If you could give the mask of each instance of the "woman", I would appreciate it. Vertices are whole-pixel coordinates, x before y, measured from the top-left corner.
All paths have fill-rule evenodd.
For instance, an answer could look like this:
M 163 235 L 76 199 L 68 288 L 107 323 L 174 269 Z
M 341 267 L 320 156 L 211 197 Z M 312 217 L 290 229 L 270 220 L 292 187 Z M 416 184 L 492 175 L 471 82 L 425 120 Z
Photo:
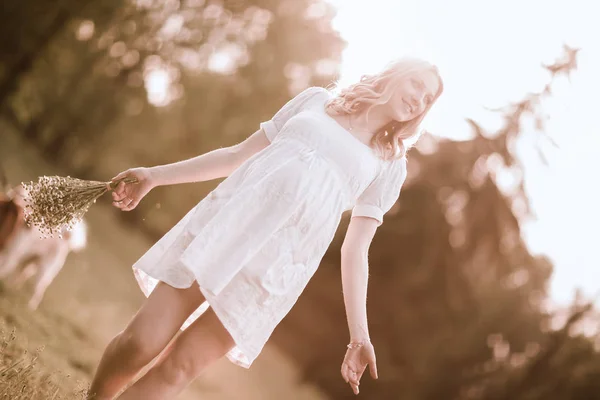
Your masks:
M 227 177 L 133 265 L 135 276 L 148 299 L 125 329 L 112 340 L 105 351 L 90 389 L 90 399 L 111 399 L 156 357 L 161 356 L 144 376 L 120 395 L 117 399 L 171 399 L 212 363 L 223 356 L 241 366 L 249 368 L 276 326 L 292 307 L 316 269 L 332 239 L 344 211 L 352 209 L 352 216 L 341 252 L 342 280 L 350 337 L 341 371 L 342 376 L 356 394 L 363 373 L 368 365 L 373 378 L 377 378 L 374 348 L 370 341 L 366 315 L 367 253 L 372 239 L 385 214 L 397 200 L 406 175 L 406 141 L 416 137 L 420 123 L 443 90 L 442 82 L 435 66 L 420 60 L 402 58 L 375 75 L 367 76 L 335 95 L 320 87 L 308 88 L 289 101 L 268 121 L 262 123 L 259 130 L 238 145 L 218 149 L 188 160 L 150 168 L 136 168 L 120 173 L 115 178 L 136 177 L 138 184 L 120 184 L 113 193 L 114 205 L 124 211 L 131 211 L 153 187 Z

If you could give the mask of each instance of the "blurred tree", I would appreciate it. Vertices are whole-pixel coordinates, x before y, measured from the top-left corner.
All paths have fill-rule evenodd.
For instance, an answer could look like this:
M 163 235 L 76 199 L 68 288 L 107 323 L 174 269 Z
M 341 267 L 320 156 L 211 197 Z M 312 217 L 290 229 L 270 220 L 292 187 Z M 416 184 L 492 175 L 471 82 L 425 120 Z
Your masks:
M 17 87 L 22 77 L 31 71 L 36 60 L 44 53 L 48 46 L 61 32 L 70 20 L 76 16 L 85 6 L 86 2 L 63 2 L 42 4 L 38 2 L 25 0 L 17 2 L 12 2 L 3 6 L 3 14 L 0 18 L 3 22 L 0 26 L 0 35 L 4 40 L 0 41 L 0 62 L 2 66 L 2 71 L 0 83 L 0 106 L 4 103 Z M 35 24 L 30 23 L 35 20 Z
M 464 398 L 481 400 L 540 400 L 544 399 L 561 400 L 600 399 L 600 355 L 597 348 L 600 343 L 596 334 L 599 321 L 598 316 L 591 303 L 574 305 L 571 310 L 567 310 L 565 324 L 559 329 L 549 331 L 545 333 L 540 345 L 529 346 L 523 353 L 506 353 L 502 359 L 496 358 L 486 362 L 485 370 L 479 371 L 473 385 L 463 389 Z M 591 328 L 596 340 L 590 340 L 590 334 L 584 334 L 586 326 Z
M 117 143 L 121 150 L 128 151 L 142 140 L 146 145 L 148 136 L 161 137 L 151 128 L 128 134 L 129 144 L 110 126 L 133 116 L 152 118 L 157 114 L 171 125 L 170 132 L 184 132 L 176 135 L 186 144 L 177 147 L 190 149 L 202 136 L 188 129 L 220 131 L 226 126 L 232 141 L 249 134 L 248 127 L 257 116 L 269 114 L 283 100 L 306 86 L 330 81 L 335 74 L 343 42 L 330 28 L 331 10 L 325 3 L 311 1 L 279 2 L 228 2 L 136 0 L 121 4 L 111 0 L 95 0 L 62 25 L 65 29 L 58 31 L 36 51 L 37 61 L 22 73 L 18 81 L 9 77 L 11 87 L 18 88 L 8 105 L 7 115 L 27 137 L 39 143 L 49 157 L 73 168 L 81 176 L 92 174 L 96 165 L 97 148 L 102 143 Z M 201 139 L 203 146 L 220 143 L 224 135 L 213 135 L 213 140 Z M 184 127 L 174 117 L 183 113 L 187 120 Z M 145 154 L 155 154 L 157 149 L 164 150 L 157 144 L 156 148 L 148 147 Z M 206 98 L 207 91 L 222 93 L 219 97 Z M 189 87 L 194 87 L 197 95 L 190 96 Z M 147 103 L 163 109 L 146 108 Z M 210 127 L 204 122 L 212 116 Z M 34 20 L 37 13 L 26 16 Z M 185 113 L 192 105 L 194 112 Z M 253 101 L 260 96 L 264 101 Z M 195 112 L 202 107 L 206 112 Z M 192 147 L 196 152 L 204 149 Z

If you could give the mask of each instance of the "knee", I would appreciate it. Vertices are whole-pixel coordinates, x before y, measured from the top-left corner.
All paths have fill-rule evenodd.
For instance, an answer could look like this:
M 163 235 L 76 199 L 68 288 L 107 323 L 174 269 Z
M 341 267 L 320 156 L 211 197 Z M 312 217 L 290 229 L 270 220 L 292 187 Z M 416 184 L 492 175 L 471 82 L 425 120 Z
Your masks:
M 125 330 L 117 335 L 113 340 L 112 346 L 115 353 L 122 359 L 128 360 L 131 363 L 144 365 L 151 361 L 157 354 L 157 353 L 151 343 L 141 335 L 131 331 Z
M 204 366 L 201 357 L 193 357 L 188 354 L 183 354 L 175 350 L 165 357 L 156 368 L 162 380 L 167 384 L 171 386 L 185 386 L 200 375 Z

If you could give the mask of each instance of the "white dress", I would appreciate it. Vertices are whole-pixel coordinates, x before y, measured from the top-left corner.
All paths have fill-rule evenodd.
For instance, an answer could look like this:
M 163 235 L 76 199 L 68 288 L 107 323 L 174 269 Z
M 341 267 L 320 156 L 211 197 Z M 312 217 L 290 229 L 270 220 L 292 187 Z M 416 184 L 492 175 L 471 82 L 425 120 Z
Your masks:
M 181 329 L 186 329 L 210 305 L 234 340 L 236 346 L 226 355 L 231 361 L 247 369 L 260 352 L 275 328 L 292 307 L 317 268 L 334 235 L 344 211 L 352 209 L 352 216 L 369 216 L 381 223 L 384 215 L 396 201 L 406 176 L 406 159 L 382 161 L 372 149 L 346 130 L 325 112 L 324 105 L 331 95 L 325 88 L 312 87 L 303 91 L 284 105 L 271 119 L 260 124 L 271 144 L 248 159 L 191 210 L 133 265 L 135 277 L 147 297 L 160 280 L 176 288 L 189 288 L 195 279 L 207 301 L 191 315 Z

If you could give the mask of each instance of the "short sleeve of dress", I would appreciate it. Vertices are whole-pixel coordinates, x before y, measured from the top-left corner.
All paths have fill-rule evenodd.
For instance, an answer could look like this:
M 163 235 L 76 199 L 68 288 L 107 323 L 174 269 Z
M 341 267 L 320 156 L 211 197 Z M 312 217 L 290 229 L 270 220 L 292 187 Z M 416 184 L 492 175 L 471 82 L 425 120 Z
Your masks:
M 371 183 L 358 198 L 356 203 L 352 211 L 352 217 L 362 216 L 374 218 L 378 222 L 378 226 L 382 224 L 384 214 L 388 212 L 399 198 L 400 192 L 407 175 L 406 158 L 403 158 L 386 163 L 375 179 Z
M 327 91 L 323 88 L 314 86 L 315 87 L 310 87 L 298 94 L 290 100 L 269 120 L 263 122 L 259 125 L 265 133 L 269 141 L 273 141 L 281 129 L 290 118 L 302 111 L 305 105 L 318 94 Z

